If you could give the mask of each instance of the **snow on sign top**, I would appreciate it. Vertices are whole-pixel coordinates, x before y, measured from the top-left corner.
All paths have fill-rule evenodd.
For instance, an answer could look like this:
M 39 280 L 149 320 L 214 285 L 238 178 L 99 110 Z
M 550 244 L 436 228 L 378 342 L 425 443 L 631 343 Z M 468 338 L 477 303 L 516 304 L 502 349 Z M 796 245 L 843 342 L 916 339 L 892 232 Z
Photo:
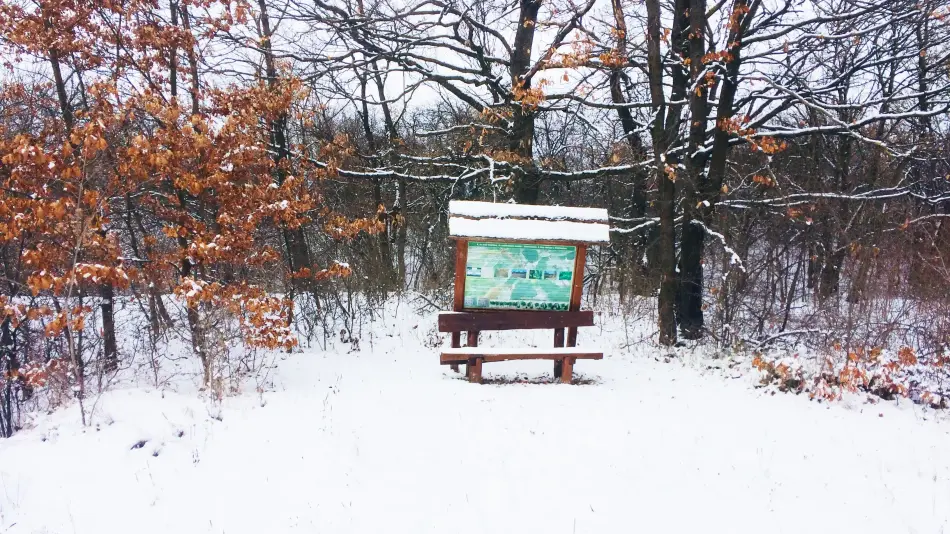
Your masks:
M 552 206 L 544 206 L 466 201 L 451 201 L 449 205 L 449 229 L 451 237 L 496 239 L 526 241 L 547 241 L 593 243 L 605 243 L 610 241 L 607 209 Z

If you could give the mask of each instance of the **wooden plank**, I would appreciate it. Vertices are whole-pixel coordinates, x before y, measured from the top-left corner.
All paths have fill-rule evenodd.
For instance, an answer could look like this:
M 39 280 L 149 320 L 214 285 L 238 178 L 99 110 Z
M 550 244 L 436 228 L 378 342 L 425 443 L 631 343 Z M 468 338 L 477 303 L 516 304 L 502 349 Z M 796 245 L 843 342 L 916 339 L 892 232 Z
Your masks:
M 568 348 L 560 348 L 502 347 L 471 347 L 449 348 L 442 349 L 442 353 L 457 355 L 469 358 L 492 354 L 532 355 L 535 354 L 558 354 L 567 355 L 602 354 L 602 349 Z
M 562 365 L 560 379 L 562 383 L 570 384 L 572 380 L 574 358 L 569 357 L 562 360 Z
M 467 347 L 477 347 L 478 343 L 478 339 L 479 331 L 477 330 L 470 330 L 467 334 Z
M 558 351 L 552 349 L 548 352 L 540 352 L 534 353 L 518 352 L 516 348 L 508 351 L 500 348 L 501 352 L 491 352 L 489 348 L 484 353 L 468 352 L 453 352 L 445 351 L 440 354 L 440 364 L 468 363 L 477 358 L 481 358 L 486 362 L 491 362 L 515 360 L 533 360 L 537 359 L 560 360 L 565 358 L 598 360 L 603 358 L 603 352 L 570 350 Z
M 570 305 L 570 311 L 576 312 L 580 310 L 583 290 L 583 283 L 586 261 L 586 253 L 587 249 L 586 245 L 581 245 L 577 247 L 575 260 L 574 271 Z M 576 346 L 577 332 L 577 326 L 568 327 L 567 338 L 567 346 L 572 347 Z
M 455 266 L 456 270 L 455 276 L 454 295 L 454 305 L 453 309 L 456 311 L 462 311 L 464 307 L 464 293 L 465 275 L 467 259 L 468 244 L 468 240 L 460 240 L 456 242 L 456 262 Z
M 590 326 L 594 326 L 594 315 L 592 311 L 567 311 L 563 312 L 549 311 L 537 311 L 499 310 L 495 311 L 448 312 L 440 313 L 438 319 L 438 328 L 440 332 L 450 332 L 479 330 L 541 329 Z

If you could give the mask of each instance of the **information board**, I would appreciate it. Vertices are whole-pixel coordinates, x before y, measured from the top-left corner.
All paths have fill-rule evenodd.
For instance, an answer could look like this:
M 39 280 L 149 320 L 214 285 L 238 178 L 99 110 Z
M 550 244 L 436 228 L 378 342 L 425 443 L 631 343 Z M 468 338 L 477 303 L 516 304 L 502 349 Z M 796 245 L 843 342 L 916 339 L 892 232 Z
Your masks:
M 464 292 L 464 309 L 498 309 L 564 311 L 569 311 L 577 251 L 575 246 L 510 243 L 468 242 Z

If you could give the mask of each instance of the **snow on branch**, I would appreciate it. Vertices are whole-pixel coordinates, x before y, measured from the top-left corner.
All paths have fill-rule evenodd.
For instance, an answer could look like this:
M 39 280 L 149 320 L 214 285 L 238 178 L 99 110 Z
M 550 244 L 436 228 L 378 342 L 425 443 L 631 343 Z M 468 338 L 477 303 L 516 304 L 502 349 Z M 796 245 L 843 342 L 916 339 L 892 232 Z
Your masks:
M 741 271 L 746 272 L 746 269 L 739 255 L 728 245 L 724 235 L 711 229 L 706 225 L 700 221 L 694 219 L 689 222 L 703 229 L 706 234 L 716 237 L 721 243 L 725 251 L 731 256 L 730 261 L 730 265 L 737 265 Z
M 863 201 L 874 200 L 886 200 L 911 195 L 910 189 L 906 187 L 884 189 L 852 194 L 828 193 L 798 193 L 775 198 L 757 199 L 742 199 L 722 200 L 716 204 L 725 206 L 746 207 L 753 205 L 776 206 L 795 205 L 823 199 Z
M 473 123 L 458 125 L 439 130 L 425 130 L 414 132 L 421 137 L 427 137 L 462 131 L 463 132 L 472 129 L 483 129 L 496 131 L 507 132 L 507 130 L 498 126 L 481 123 Z
M 610 228 L 610 232 L 615 232 L 620 234 L 633 233 L 648 227 L 653 226 L 659 223 L 659 218 L 658 217 L 654 218 L 650 218 L 644 222 L 633 227 L 629 228 Z

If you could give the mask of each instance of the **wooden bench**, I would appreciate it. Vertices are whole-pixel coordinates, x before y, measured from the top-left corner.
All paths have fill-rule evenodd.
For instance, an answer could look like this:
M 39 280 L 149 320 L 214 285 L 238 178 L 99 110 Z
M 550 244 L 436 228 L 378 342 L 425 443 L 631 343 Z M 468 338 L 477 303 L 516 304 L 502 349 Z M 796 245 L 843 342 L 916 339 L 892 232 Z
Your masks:
M 480 383 L 482 376 L 482 363 L 487 362 L 528 359 L 546 359 L 554 361 L 554 376 L 563 383 L 571 383 L 574 363 L 578 359 L 603 359 L 603 352 L 576 348 L 577 328 L 584 326 L 593 326 L 593 311 L 546 312 L 542 311 L 502 311 L 476 312 L 444 312 L 439 314 L 438 330 L 452 334 L 452 347 L 441 352 L 440 364 L 449 365 L 458 372 L 458 364 L 466 364 L 466 377 L 472 382 Z M 510 330 L 515 329 L 554 329 L 554 348 L 490 348 L 478 347 L 478 333 L 487 330 Z M 467 347 L 461 347 L 461 334 L 464 330 L 467 334 Z

